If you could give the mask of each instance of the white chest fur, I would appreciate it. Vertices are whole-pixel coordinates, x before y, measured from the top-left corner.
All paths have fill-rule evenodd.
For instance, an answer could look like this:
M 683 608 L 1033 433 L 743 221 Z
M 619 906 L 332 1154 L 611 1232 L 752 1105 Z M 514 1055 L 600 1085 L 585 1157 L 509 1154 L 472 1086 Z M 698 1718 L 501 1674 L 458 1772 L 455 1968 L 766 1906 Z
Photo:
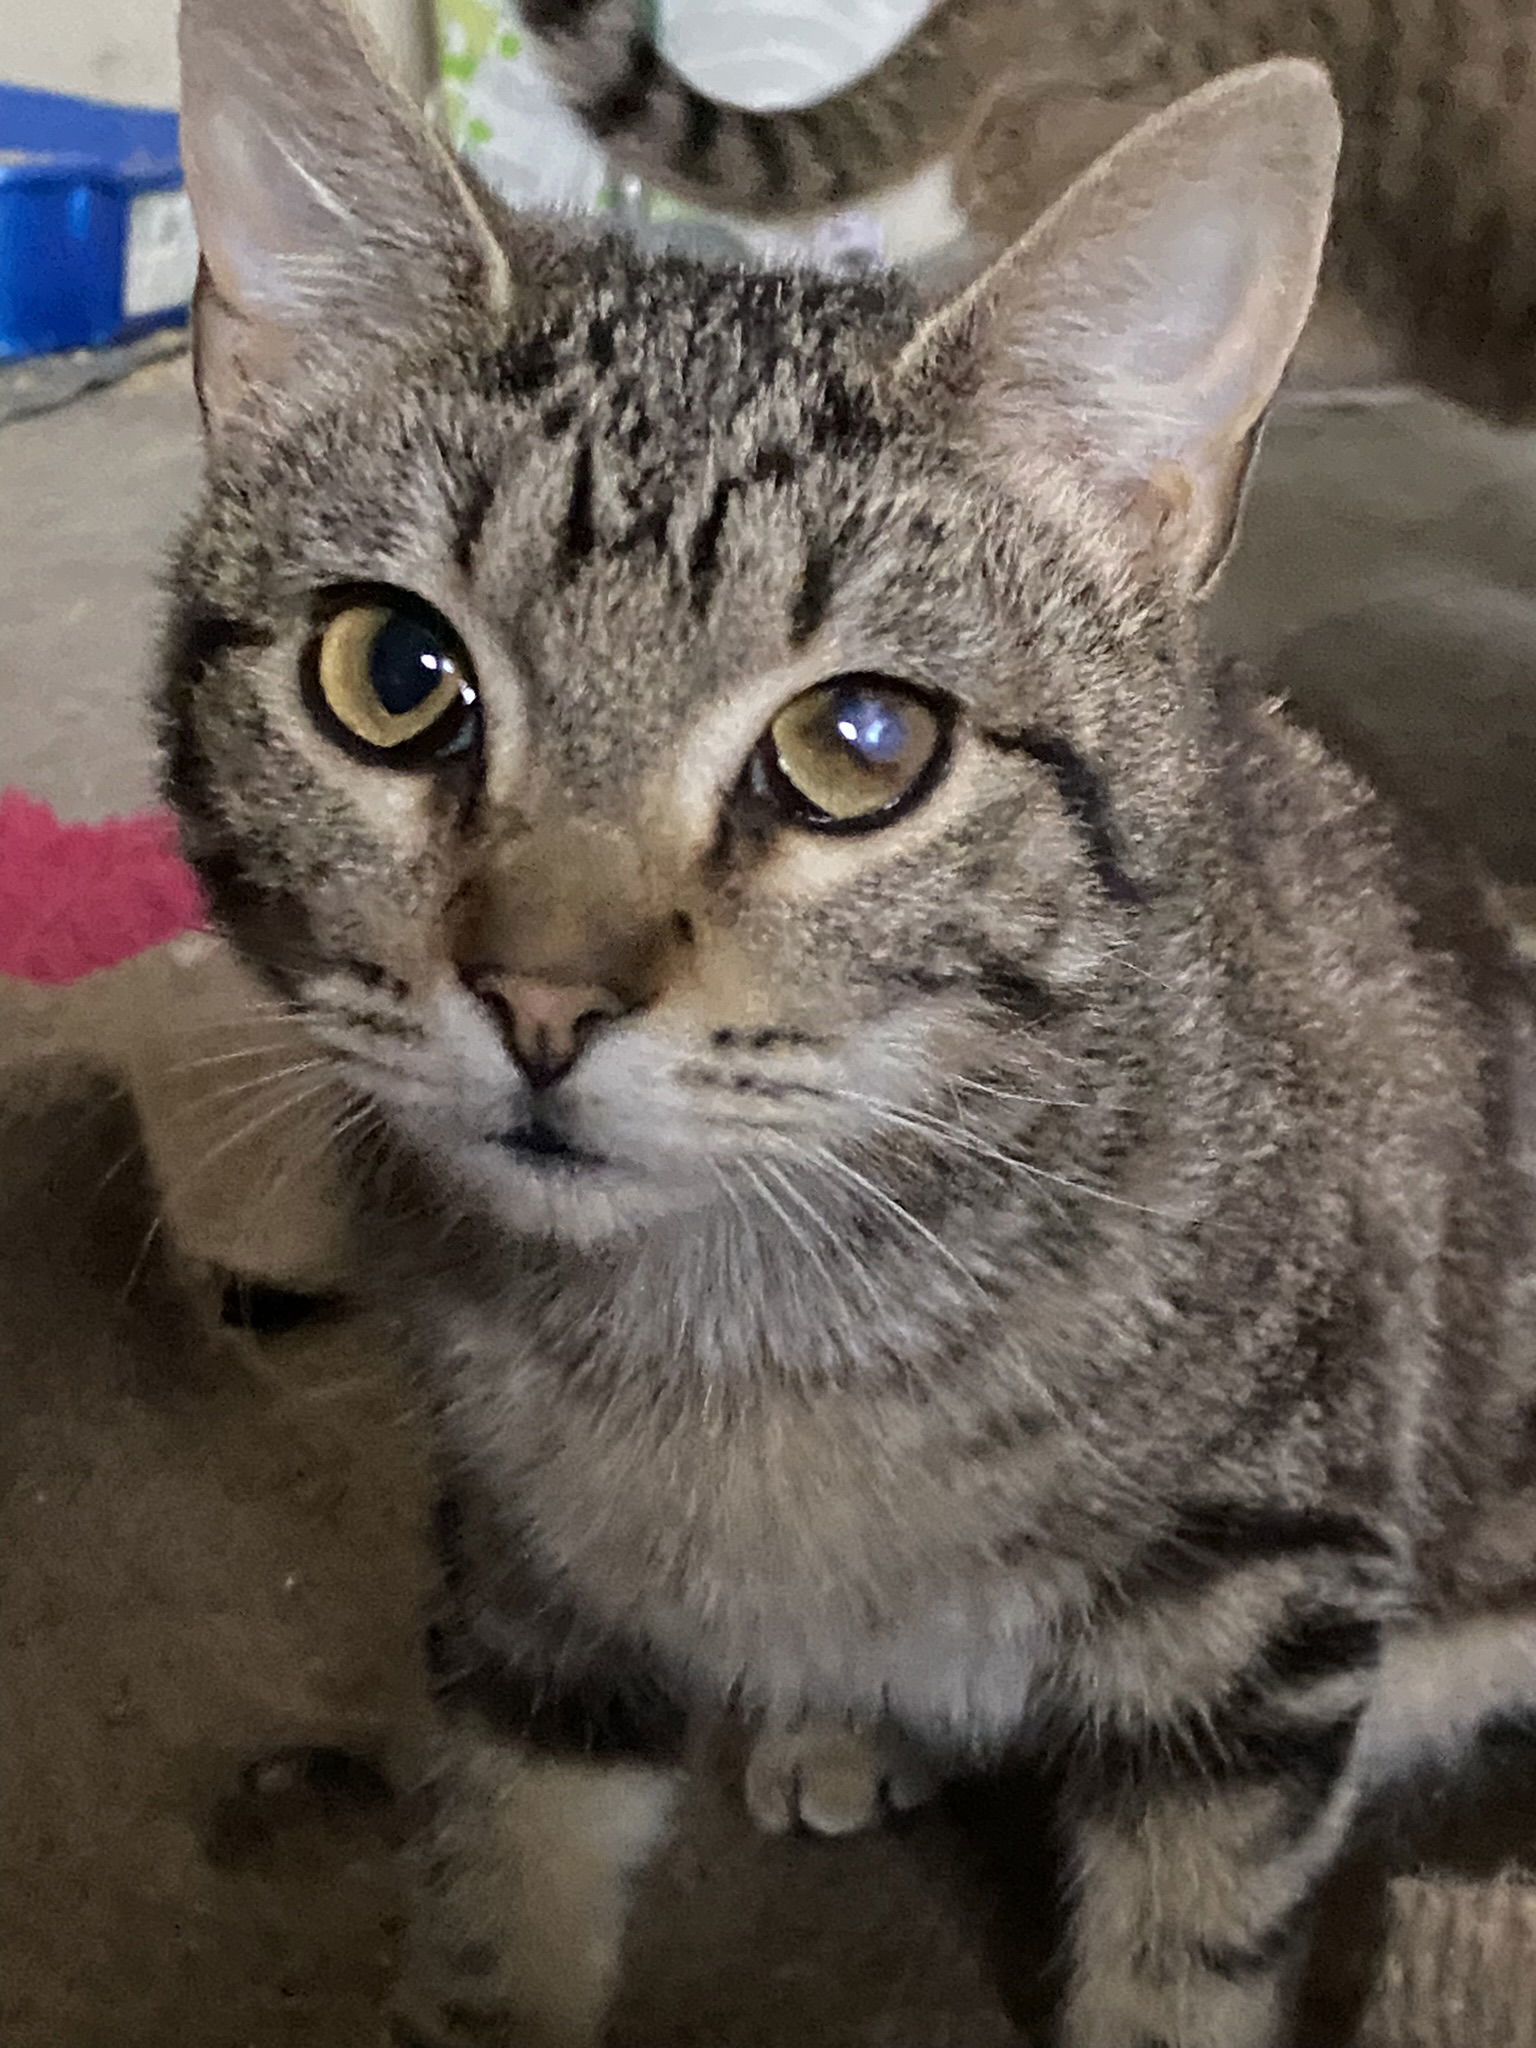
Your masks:
M 601 1402 L 589 1402 L 546 1375 L 511 1374 L 455 1410 L 533 1545 L 585 1609 L 625 1636 L 646 1642 L 709 1697 L 733 1691 L 764 1709 L 889 1714 L 916 1730 L 984 1735 L 1018 1726 L 1051 1615 L 1080 1588 L 1080 1574 L 1061 1563 L 1023 1574 L 1008 1546 L 1043 1507 L 1054 1462 L 1048 1445 L 1022 1446 L 996 1469 L 976 1462 L 962 1438 L 919 1408 L 834 1390 L 744 1398 L 608 1388 Z

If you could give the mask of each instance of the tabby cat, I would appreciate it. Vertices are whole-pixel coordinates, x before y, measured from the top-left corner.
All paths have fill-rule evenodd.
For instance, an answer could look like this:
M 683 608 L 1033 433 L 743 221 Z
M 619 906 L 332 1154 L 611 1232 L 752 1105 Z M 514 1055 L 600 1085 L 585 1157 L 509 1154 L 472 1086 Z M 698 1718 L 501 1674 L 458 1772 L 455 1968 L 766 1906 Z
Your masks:
M 1524 0 L 1158 0 L 943 0 L 887 59 L 842 93 L 805 109 L 750 113 L 703 96 L 666 62 L 641 27 L 638 0 L 520 0 L 520 10 L 573 107 L 618 162 L 706 205 L 752 217 L 793 216 L 851 203 L 948 156 L 957 200 L 983 250 L 1018 234 L 1082 167 L 1140 115 L 1229 67 L 1282 54 L 1310 57 L 1328 67 L 1346 119 L 1333 236 L 1325 271 L 1324 316 L 1312 334 L 1314 375 L 1411 378 L 1500 419 L 1528 421 L 1536 410 L 1536 13 Z
M 866 1743 L 871 1784 L 1037 1756 L 1055 1781 L 1074 1868 L 1062 2037 L 1072 2048 L 1270 2048 L 1284 2040 L 1310 1900 L 1367 1785 L 1418 1739 L 1451 1741 L 1440 1694 L 1452 1680 L 1463 1716 L 1536 1697 L 1529 1498 L 1536 1434 L 1523 1125 L 1532 1044 L 1514 968 L 1478 923 L 1474 895 L 1452 876 L 1406 907 L 1417 858 L 1361 782 L 1201 649 L 1197 603 L 1227 547 L 1252 439 L 1306 315 L 1324 234 L 1339 124 L 1320 72 L 1282 60 L 1208 86 L 1124 139 L 970 292 L 921 315 L 900 280 L 722 272 L 508 214 L 458 167 L 373 65 L 338 0 L 186 0 L 184 150 L 205 256 L 195 336 L 208 443 L 206 488 L 177 560 L 161 707 L 169 788 L 219 922 L 334 1064 L 369 1123 L 352 1163 L 363 1285 L 392 1306 L 436 1431 L 442 1482 L 432 1821 L 396 2040 L 573 2048 L 599 2036 L 633 1876 L 668 1824 L 687 1720 L 737 1701 L 763 1724 L 754 1793 L 767 1818 L 837 1824 L 796 1760 Z

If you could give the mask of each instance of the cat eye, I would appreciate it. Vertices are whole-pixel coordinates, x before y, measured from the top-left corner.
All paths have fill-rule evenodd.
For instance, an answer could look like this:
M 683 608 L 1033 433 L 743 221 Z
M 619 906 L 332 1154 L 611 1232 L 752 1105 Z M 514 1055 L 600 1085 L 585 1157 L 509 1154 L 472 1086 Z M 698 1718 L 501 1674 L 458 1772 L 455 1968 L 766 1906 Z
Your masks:
M 886 824 L 921 800 L 941 777 L 949 756 L 952 722 L 948 705 L 900 682 L 871 672 L 839 675 L 797 696 L 777 714 L 753 758 L 752 779 L 759 793 L 770 797 L 789 821 L 808 829 L 849 832 Z
M 321 725 L 351 750 L 387 765 L 418 769 L 467 750 L 477 731 L 477 697 L 471 665 L 454 631 L 433 608 L 402 593 L 373 592 L 333 612 L 314 643 L 306 669 L 307 694 Z

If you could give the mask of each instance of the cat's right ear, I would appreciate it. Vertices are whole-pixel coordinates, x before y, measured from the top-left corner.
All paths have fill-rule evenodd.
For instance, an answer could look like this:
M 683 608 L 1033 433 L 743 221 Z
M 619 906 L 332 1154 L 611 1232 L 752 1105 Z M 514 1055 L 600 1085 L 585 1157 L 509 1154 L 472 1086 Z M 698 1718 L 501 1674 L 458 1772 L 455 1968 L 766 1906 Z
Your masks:
M 894 366 L 897 386 L 978 453 L 1010 486 L 1035 497 L 1064 477 L 1079 489 L 1079 508 L 1137 568 L 1196 592 L 1209 581 L 1230 543 L 1256 435 L 1309 312 L 1327 227 L 1341 127 L 1326 75 L 1311 63 L 1281 59 L 1230 74 L 1145 120 L 1104 155 L 978 280 L 928 319 Z
M 511 300 L 507 260 L 454 159 L 404 92 L 394 84 L 370 34 L 343 0 L 183 0 L 180 23 L 182 89 L 181 148 L 203 256 L 194 308 L 194 362 L 205 418 L 215 430 L 254 387 L 278 383 L 304 346 L 421 332 L 473 310 L 503 311 Z

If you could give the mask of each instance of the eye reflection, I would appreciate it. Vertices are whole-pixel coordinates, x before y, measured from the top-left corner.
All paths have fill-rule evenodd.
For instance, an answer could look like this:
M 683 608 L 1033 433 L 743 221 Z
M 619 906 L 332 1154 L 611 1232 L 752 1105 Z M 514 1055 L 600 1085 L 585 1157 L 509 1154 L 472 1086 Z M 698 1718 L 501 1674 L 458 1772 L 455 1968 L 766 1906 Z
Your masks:
M 855 697 L 846 709 L 836 714 L 835 725 L 837 733 L 873 767 L 901 761 L 910 744 L 907 722 L 891 702 L 871 696 Z
M 948 722 L 937 702 L 905 684 L 878 675 L 852 674 L 831 679 L 796 698 L 779 713 L 761 744 L 766 783 L 790 821 L 810 828 L 846 829 L 883 823 L 927 791 L 942 769 L 947 752 Z

